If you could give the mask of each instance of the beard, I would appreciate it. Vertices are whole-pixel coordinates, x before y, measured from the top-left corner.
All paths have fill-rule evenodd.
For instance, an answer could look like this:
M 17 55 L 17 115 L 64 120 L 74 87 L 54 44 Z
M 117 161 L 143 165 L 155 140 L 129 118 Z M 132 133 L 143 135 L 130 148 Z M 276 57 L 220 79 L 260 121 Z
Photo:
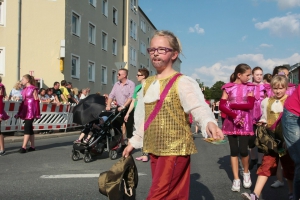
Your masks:
M 152 64 L 154 68 L 158 69 L 164 67 L 165 65 L 165 64 L 164 60 L 163 60 L 159 58 L 153 58 L 152 60 Z

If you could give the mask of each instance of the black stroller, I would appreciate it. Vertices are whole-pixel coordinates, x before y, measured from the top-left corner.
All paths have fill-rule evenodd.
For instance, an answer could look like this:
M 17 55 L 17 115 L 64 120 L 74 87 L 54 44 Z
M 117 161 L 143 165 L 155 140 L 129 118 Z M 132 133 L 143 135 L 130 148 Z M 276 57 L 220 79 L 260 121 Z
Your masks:
M 76 161 L 80 159 L 80 154 L 83 154 L 83 158 L 84 162 L 88 163 L 92 160 L 92 156 L 100 156 L 104 150 L 109 152 L 109 157 L 113 160 L 117 158 L 117 150 L 122 138 L 122 134 L 120 128 L 122 124 L 121 118 L 120 116 L 121 112 L 117 113 L 113 112 L 104 112 L 99 115 L 99 117 L 108 116 L 108 118 L 102 126 L 101 124 L 100 130 L 94 129 L 92 128 L 93 124 L 97 123 L 98 120 L 91 121 L 91 122 L 85 125 L 87 129 L 89 129 L 93 132 L 91 138 L 87 144 L 79 143 L 73 144 L 72 156 L 72 160 Z
M 94 95 L 90 95 L 79 103 L 73 110 L 73 122 L 84 125 L 85 123 L 85 128 L 92 130 L 92 134 L 91 138 L 87 144 L 77 143 L 73 145 L 72 154 L 72 160 L 76 161 L 80 159 L 81 154 L 83 154 L 83 159 L 86 163 L 92 161 L 92 156 L 101 155 L 105 151 L 109 151 L 109 157 L 113 160 L 117 158 L 117 150 L 120 145 L 122 138 L 121 128 L 123 121 L 121 117 L 121 112 L 114 111 L 112 112 L 104 112 L 105 108 L 105 97 L 95 94 Z M 92 127 L 94 123 L 98 124 L 99 118 L 103 116 L 107 116 L 108 118 L 100 128 L 100 130 L 94 129 Z

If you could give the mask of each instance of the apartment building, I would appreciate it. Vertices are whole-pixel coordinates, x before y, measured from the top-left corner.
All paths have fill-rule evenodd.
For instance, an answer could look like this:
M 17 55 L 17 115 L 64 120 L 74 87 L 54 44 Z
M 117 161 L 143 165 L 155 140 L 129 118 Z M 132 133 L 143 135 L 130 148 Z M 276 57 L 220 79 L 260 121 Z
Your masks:
M 93 92 L 109 93 L 113 85 L 117 80 L 117 70 L 122 67 L 129 69 L 129 79 L 136 81 L 136 74 L 139 67 L 147 67 L 151 74 L 155 73 L 146 51 L 152 36 L 156 28 L 138 5 L 138 0 L 15 0 L 0 0 L 0 73 L 7 88 L 8 92 L 19 79 L 25 74 L 32 74 L 44 88 L 52 87 L 55 81 L 60 81 L 64 79 L 73 83 L 73 86 L 80 89 L 88 87 Z M 180 72 L 180 59 L 176 65 Z

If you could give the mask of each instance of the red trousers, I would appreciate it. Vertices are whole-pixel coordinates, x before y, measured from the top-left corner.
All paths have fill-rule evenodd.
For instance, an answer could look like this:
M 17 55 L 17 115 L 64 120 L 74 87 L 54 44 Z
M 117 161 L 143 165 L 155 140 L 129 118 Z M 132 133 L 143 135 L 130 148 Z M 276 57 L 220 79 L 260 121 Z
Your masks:
M 157 156 L 150 154 L 151 167 L 152 175 L 152 184 L 148 195 L 147 200 L 189 200 L 190 176 L 190 156 Z

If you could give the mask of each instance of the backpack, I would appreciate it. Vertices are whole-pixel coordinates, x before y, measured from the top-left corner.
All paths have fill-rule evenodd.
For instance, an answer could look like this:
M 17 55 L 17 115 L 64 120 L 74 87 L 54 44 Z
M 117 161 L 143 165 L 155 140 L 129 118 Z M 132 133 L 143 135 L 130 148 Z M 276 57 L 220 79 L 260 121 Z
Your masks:
M 135 200 L 136 192 L 136 188 L 138 184 L 138 174 L 136 166 L 134 160 L 130 154 L 127 158 L 123 157 L 116 163 L 111 167 L 109 171 L 103 172 L 100 175 L 98 180 L 99 190 L 100 193 L 106 196 L 111 200 Z

